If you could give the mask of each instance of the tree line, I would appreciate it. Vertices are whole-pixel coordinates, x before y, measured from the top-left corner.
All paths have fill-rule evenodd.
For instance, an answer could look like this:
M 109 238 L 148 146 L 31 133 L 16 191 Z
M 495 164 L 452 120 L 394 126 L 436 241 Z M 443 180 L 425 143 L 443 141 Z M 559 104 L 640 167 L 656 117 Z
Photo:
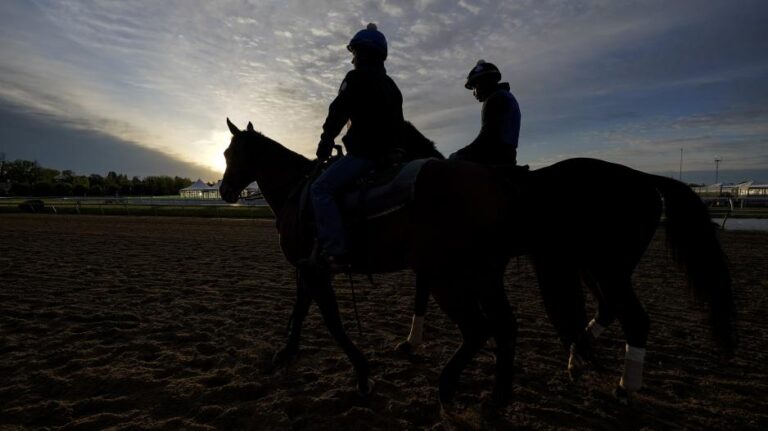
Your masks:
M 109 171 L 105 177 L 99 174 L 79 175 L 71 170 L 59 170 L 43 167 L 36 161 L 23 160 L 7 161 L 0 154 L 0 195 L 21 196 L 148 196 L 177 195 L 180 189 L 190 186 L 192 182 L 189 178 L 162 176 L 148 176 L 141 178 L 135 175 L 130 179 L 124 174 Z

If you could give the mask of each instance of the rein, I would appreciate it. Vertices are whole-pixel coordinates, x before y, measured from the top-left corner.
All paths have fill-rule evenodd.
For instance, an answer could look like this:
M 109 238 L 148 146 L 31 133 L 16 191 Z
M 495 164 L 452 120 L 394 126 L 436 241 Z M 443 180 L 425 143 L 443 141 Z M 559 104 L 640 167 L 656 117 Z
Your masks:
M 290 202 L 295 197 L 303 190 L 308 182 L 315 179 L 320 171 L 323 164 L 320 160 L 314 160 L 312 169 L 307 174 L 303 175 L 303 179 L 299 181 L 292 187 L 287 195 L 286 202 Z M 278 229 L 282 223 L 282 213 L 287 209 L 288 205 L 285 205 L 282 211 L 276 215 L 276 225 Z M 297 205 L 300 206 L 301 202 Z
M 258 192 L 250 193 L 245 196 L 246 197 L 240 198 L 243 200 L 247 200 L 245 201 L 252 200 L 263 199 L 264 197 L 263 192 L 259 191 Z

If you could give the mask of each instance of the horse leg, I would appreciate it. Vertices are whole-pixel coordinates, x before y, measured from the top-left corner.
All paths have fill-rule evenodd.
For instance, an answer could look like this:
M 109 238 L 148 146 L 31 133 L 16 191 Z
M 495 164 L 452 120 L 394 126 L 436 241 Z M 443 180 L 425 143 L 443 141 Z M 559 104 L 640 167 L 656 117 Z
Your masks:
M 302 326 L 311 304 L 311 297 L 308 288 L 308 277 L 310 276 L 305 270 L 299 270 L 297 284 L 296 299 L 290 319 L 288 339 L 286 345 L 275 354 L 272 360 L 273 366 L 280 366 L 286 364 L 298 354 L 299 350 L 299 343 Z
M 493 400 L 496 405 L 506 405 L 511 395 L 514 370 L 515 347 L 518 327 L 514 312 L 504 291 L 503 270 L 489 280 L 488 289 L 481 297 L 480 301 L 482 309 L 490 323 L 492 335 L 496 342 L 496 380 L 493 395 Z
M 585 338 L 581 336 L 587 324 L 584 297 L 581 284 L 581 279 L 578 268 L 560 258 L 539 255 L 532 258 L 546 312 L 556 331 L 564 347 L 569 350 L 568 371 L 571 380 L 577 380 L 583 372 L 592 357 L 591 346 Z
M 326 274 L 313 277 L 310 286 L 310 290 L 312 297 L 317 304 L 327 327 L 333 337 L 341 347 L 352 363 L 356 373 L 357 379 L 357 390 L 360 395 L 368 395 L 372 390 L 373 382 L 369 380 L 370 369 L 368 361 L 363 354 L 348 337 L 343 327 L 339 312 L 337 301 L 331 283 L 330 276 Z
M 439 379 L 439 398 L 442 406 L 444 407 L 450 404 L 454 397 L 458 382 L 461 373 L 484 345 L 490 335 L 489 325 L 479 308 L 477 301 L 463 301 L 458 298 L 453 298 L 458 302 L 451 307 L 444 307 L 445 301 L 440 306 L 458 326 L 462 335 L 462 343 L 441 372 Z
M 592 341 L 597 340 L 604 331 L 616 318 L 616 317 L 612 310 L 608 307 L 604 298 L 595 279 L 584 273 L 583 280 L 591 292 L 593 296 L 598 302 L 598 307 L 592 320 L 587 325 L 585 332 L 582 336 L 585 336 Z
M 586 271 L 582 275 L 582 281 L 590 290 L 594 298 L 598 301 L 598 306 L 594 316 L 571 345 L 568 366 L 569 375 L 572 380 L 577 380 L 588 364 L 590 364 L 594 367 L 600 367 L 593 350 L 593 345 L 599 337 L 616 318 L 614 313 L 607 304 L 603 296 L 595 279 L 590 276 Z
M 423 342 L 423 332 L 424 318 L 428 304 L 429 294 L 428 277 L 422 273 L 416 273 L 416 291 L 414 305 L 414 313 L 409 334 L 406 340 L 397 345 L 396 350 L 409 354 L 414 354 L 416 350 L 420 347 Z
M 615 314 L 619 321 L 626 338 L 625 361 L 623 374 L 615 393 L 622 401 L 626 401 L 630 395 L 640 389 L 642 385 L 642 376 L 645 351 L 650 325 L 649 317 L 632 289 L 630 275 L 618 276 L 598 280 L 601 292 L 608 306 Z

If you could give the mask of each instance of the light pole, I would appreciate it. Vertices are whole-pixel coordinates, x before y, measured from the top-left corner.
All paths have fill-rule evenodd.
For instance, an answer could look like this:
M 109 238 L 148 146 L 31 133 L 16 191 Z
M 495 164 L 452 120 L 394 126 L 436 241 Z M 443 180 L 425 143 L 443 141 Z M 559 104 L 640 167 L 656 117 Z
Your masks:
M 719 176 L 719 165 L 722 160 L 721 158 L 716 156 L 715 159 L 714 158 L 716 168 L 715 173 L 715 184 L 719 183 L 718 182 Z

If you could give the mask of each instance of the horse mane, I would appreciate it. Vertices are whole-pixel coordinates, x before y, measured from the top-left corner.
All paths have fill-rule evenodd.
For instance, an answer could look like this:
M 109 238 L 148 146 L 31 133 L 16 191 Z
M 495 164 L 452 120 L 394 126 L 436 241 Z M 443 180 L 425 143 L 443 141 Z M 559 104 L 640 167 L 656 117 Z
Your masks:
M 408 159 L 431 158 L 443 159 L 445 158 L 436 148 L 435 143 L 422 134 L 410 121 L 404 121 L 404 133 L 403 148 L 408 155 Z
M 301 172 L 305 172 L 311 163 L 309 159 L 302 155 L 293 151 L 276 141 L 270 138 L 258 131 L 252 130 L 244 131 L 244 137 L 251 141 L 251 145 L 259 145 L 263 160 L 269 160 L 271 165 L 278 165 L 284 167 L 293 168 Z

